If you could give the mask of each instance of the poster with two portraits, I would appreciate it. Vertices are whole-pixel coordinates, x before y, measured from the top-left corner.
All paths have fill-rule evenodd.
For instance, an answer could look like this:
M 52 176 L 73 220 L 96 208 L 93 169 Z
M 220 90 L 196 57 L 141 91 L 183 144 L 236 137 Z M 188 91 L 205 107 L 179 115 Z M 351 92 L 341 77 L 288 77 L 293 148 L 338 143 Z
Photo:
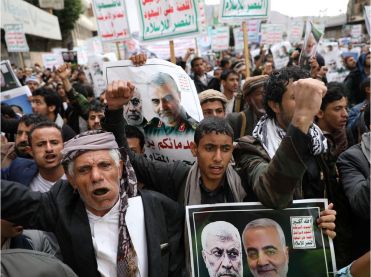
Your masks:
M 327 205 L 327 199 L 308 199 L 306 200 L 296 200 L 290 207 L 283 210 L 275 210 L 267 208 L 258 202 L 234 203 L 187 206 L 186 211 L 186 217 L 192 273 L 194 277 L 224 276 L 243 277 L 258 277 L 262 276 L 293 277 L 334 276 L 336 269 L 333 242 L 317 225 L 316 220 Z
M 107 62 L 103 64 L 103 75 L 107 83 L 120 80 L 129 81 L 135 86 L 134 94 L 128 105 L 124 106 L 124 116 L 128 124 L 136 127 L 144 133 L 145 137 L 145 155 L 149 160 L 170 163 L 177 160 L 183 161 L 187 164 L 193 164 L 195 160 L 193 156 L 190 148 L 194 138 L 194 132 L 197 124 L 203 117 L 196 89 L 194 83 L 185 71 L 180 67 L 172 63 L 158 59 L 149 59 L 143 66 L 134 66 L 130 60 L 124 60 L 113 62 Z

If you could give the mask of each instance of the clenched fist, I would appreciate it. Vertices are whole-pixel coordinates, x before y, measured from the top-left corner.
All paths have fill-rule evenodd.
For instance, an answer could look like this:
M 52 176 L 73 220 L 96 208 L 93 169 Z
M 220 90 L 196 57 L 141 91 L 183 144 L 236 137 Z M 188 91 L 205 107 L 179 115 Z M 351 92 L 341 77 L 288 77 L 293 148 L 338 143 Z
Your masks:
M 109 110 L 116 110 L 121 108 L 129 102 L 132 97 L 134 92 L 135 86 L 128 81 L 124 81 L 120 80 L 121 81 L 114 81 L 108 85 L 107 90 L 105 95 L 106 95 L 107 106 Z
M 297 81 L 293 82 L 292 87 L 294 91 L 295 103 L 295 110 L 292 122 L 292 124 L 300 129 L 305 133 L 307 133 L 309 128 L 312 123 L 315 116 L 319 111 L 321 106 L 323 96 L 326 94 L 327 89 L 324 83 L 315 79 L 309 78 L 307 79 L 301 79 Z

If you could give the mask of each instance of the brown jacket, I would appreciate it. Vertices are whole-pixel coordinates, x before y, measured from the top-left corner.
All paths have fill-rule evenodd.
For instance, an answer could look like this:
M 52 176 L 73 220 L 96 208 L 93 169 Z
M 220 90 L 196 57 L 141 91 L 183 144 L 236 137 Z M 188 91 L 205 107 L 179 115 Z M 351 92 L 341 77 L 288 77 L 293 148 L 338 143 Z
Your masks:
M 311 145 L 310 138 L 295 127 L 289 126 L 286 137 L 284 137 L 273 158 L 270 158 L 259 140 L 249 136 L 244 137 L 239 140 L 234 152 L 234 156 L 236 163 L 236 169 L 241 177 L 242 183 L 248 195 L 255 194 L 256 199 L 248 199 L 251 201 L 257 200 L 261 202 L 266 206 L 275 209 L 282 209 L 288 207 L 294 199 L 328 198 L 330 203 L 334 203 L 334 208 L 337 212 L 336 223 L 336 228 L 337 236 L 334 241 L 337 264 L 340 267 L 345 266 L 351 262 L 350 255 L 350 250 L 352 239 L 350 217 L 349 213 L 350 209 L 349 203 L 342 188 L 338 183 L 336 170 L 334 162 L 332 162 L 331 153 L 328 153 L 317 156 L 312 155 L 308 146 Z

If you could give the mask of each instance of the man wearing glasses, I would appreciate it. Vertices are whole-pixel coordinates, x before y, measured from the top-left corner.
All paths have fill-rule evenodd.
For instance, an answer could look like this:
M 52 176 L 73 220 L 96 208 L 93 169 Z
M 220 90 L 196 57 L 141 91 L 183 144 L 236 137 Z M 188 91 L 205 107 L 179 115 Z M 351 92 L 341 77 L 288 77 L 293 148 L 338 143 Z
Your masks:
M 201 233 L 202 253 L 203 259 L 208 270 L 210 277 L 224 276 L 241 277 L 243 276 L 242 251 L 240 235 L 238 230 L 235 226 L 228 222 L 222 221 L 216 221 L 205 226 Z

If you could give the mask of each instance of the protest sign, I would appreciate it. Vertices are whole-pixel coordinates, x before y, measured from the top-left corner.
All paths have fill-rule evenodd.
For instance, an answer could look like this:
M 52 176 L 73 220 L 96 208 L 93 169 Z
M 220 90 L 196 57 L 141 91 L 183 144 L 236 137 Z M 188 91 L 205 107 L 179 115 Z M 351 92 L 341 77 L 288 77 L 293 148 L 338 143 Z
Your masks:
M 323 32 L 320 31 L 311 21 L 307 21 L 306 24 L 306 28 L 304 42 L 303 50 L 301 52 L 299 58 L 299 64 L 301 67 L 309 70 L 310 66 L 309 62 L 310 58 L 315 57 L 316 55 L 318 45 L 323 36 Z
M 23 87 L 18 87 L 4 92 L 2 91 L 0 95 L 1 103 L 4 103 L 8 105 L 16 105 L 22 108 L 24 114 L 30 114 L 32 113 L 32 109 L 31 104 L 29 100 L 29 95 L 30 97 L 31 93 L 28 86 L 21 86 Z
M 92 56 L 88 56 L 88 67 L 90 79 L 92 80 L 93 84 L 95 97 L 99 97 L 100 94 L 105 90 L 107 86 L 106 81 L 103 75 L 103 63 L 105 60 L 105 57 L 102 55 L 90 55 Z M 107 62 L 109 60 L 107 59 L 106 59 Z
M 304 21 L 303 20 L 295 19 L 297 20 L 293 19 L 290 22 L 289 30 L 288 34 L 288 38 L 289 42 L 294 44 L 300 42 L 302 38 L 304 25 Z
M 85 44 L 86 50 L 90 55 L 101 54 L 103 54 L 103 47 L 101 39 L 98 37 L 93 37 L 86 40 L 85 39 Z
M 220 276 L 259 276 L 256 266 L 258 257 L 264 255 L 262 251 L 271 253 L 273 251 L 276 258 L 275 273 L 279 276 L 297 277 L 333 276 L 336 271 L 335 259 L 332 240 L 318 227 L 316 220 L 327 205 L 327 199 L 312 199 L 308 200 L 296 200 L 289 208 L 282 210 L 269 209 L 257 202 L 186 206 L 186 216 L 192 271 L 192 276 L 197 277 Z M 228 270 L 220 264 L 225 261 L 229 266 Z M 229 238 L 228 240 L 218 239 L 218 237 Z
M 23 28 L 23 24 L 4 24 L 5 35 L 5 39 L 7 47 L 8 52 L 29 52 L 29 47 L 26 40 L 25 34 Z
M 260 1 L 252 0 L 222 0 L 220 6 L 220 21 L 235 21 L 239 19 L 241 20 L 254 19 L 264 19 L 268 17 L 270 6 L 270 0 L 258 0 Z
M 204 0 L 197 0 L 198 4 L 198 8 L 199 18 L 198 16 L 200 32 L 202 33 L 206 33 L 207 31 L 207 25 L 206 10 L 206 6 L 204 2 Z
M 371 18 L 371 6 L 366 6 L 365 4 L 364 9 L 364 16 L 366 28 L 370 37 L 371 34 L 370 20 Z
M 64 62 L 69 63 L 76 65 L 78 64 L 78 56 L 77 51 L 61 51 L 61 54 Z
M 211 30 L 211 47 L 213 51 L 218 51 L 227 50 L 229 47 L 229 27 L 227 26 L 219 26 L 214 29 Z
M 327 66 L 328 70 L 327 75 L 326 73 L 327 80 L 328 82 L 332 82 L 334 81 L 339 82 L 343 82 L 343 81 L 348 74 L 349 72 L 344 66 L 342 60 L 341 53 L 337 42 L 324 42 L 319 44 L 318 51 L 323 57 L 325 61 L 325 65 Z
M 141 38 L 143 41 L 168 39 L 171 38 L 188 35 L 194 35 L 200 31 L 199 23 L 200 23 L 198 10 L 199 0 L 188 0 L 178 1 L 174 0 L 164 1 L 141 0 L 136 1 L 138 7 L 140 24 L 141 28 Z
M 21 86 L 21 84 L 13 70 L 9 61 L 5 60 L 0 62 L 0 70 L 1 92 L 7 91 Z
M 190 151 L 190 145 L 193 141 L 194 131 L 196 125 L 202 118 L 202 113 L 194 83 L 182 68 L 164 60 L 154 59 L 150 59 L 142 66 L 136 66 L 132 65 L 131 61 L 121 61 L 105 63 L 103 71 L 107 84 L 115 80 L 127 80 L 133 83 L 136 88 L 132 99 L 124 108 L 124 116 L 129 124 L 137 127 L 143 130 L 146 138 L 145 151 L 146 156 L 151 160 L 156 160 L 168 163 L 177 160 L 181 160 L 187 163 L 192 164 L 195 160 Z
M 81 45 L 83 46 L 75 47 L 72 49 L 77 52 L 77 56 L 78 64 L 81 65 L 87 65 L 88 61 L 88 55 L 90 55 L 92 54 L 87 51 L 86 45 Z
M 164 60 L 170 59 L 169 42 L 167 41 L 155 41 L 148 44 L 145 45 L 145 46 L 150 55 L 156 55 L 156 57 L 162 59 L 166 59 Z M 174 42 L 174 49 L 177 57 L 183 57 L 189 48 L 191 48 L 195 49 L 196 45 L 195 40 L 187 38 L 177 38 L 173 40 Z
M 360 24 L 354 24 L 356 25 L 352 25 L 351 28 L 350 34 L 352 38 L 361 38 L 362 34 L 362 25 Z
M 126 11 L 125 2 L 124 0 L 93 0 L 93 9 L 95 17 L 97 21 L 98 33 L 103 42 L 111 41 L 121 41 L 126 39 L 130 37 L 130 33 Z
M 48 53 L 44 53 L 43 55 L 42 53 L 42 59 L 44 67 L 47 68 L 53 69 L 54 67 L 57 68 L 60 64 L 61 66 L 64 62 L 62 57 L 61 54 Z
M 204 35 L 197 37 L 197 42 L 199 53 L 199 54 L 203 56 L 210 52 L 211 52 L 211 28 L 209 25 L 208 29 L 208 33 Z
M 259 37 L 260 21 L 258 20 L 248 20 L 247 23 L 248 43 L 259 43 Z M 238 50 L 242 50 L 245 48 L 244 47 L 243 29 L 242 26 L 238 27 L 233 28 L 233 32 L 235 43 L 235 49 Z
M 291 44 L 287 41 L 279 43 L 273 45 L 271 48 L 271 50 L 273 57 L 275 68 L 276 69 L 280 69 L 287 66 L 287 65 L 289 61 L 289 52 L 291 49 Z
M 274 45 L 272 44 L 278 43 L 282 41 L 283 29 L 283 25 L 279 24 L 261 24 L 261 44 Z

